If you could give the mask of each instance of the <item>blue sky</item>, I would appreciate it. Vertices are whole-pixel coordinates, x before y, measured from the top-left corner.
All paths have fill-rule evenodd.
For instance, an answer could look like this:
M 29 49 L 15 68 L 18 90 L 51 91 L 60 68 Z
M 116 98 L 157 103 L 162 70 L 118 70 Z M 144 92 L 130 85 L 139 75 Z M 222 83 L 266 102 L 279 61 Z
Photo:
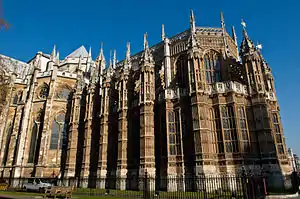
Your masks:
M 198 0 L 180 1 L 169 0 L 161 1 L 117 0 L 113 1 L 89 0 L 82 1 L 78 0 L 53 0 L 49 1 L 29 0 L 24 1 L 18 0 L 2 0 L 4 8 L 4 17 L 11 24 L 11 28 L 6 32 L 0 31 L 0 53 L 25 61 L 33 57 L 38 50 L 46 53 L 50 53 L 55 43 L 62 58 L 81 45 L 91 46 L 94 59 L 99 51 L 100 43 L 104 41 L 104 49 L 107 60 L 110 49 L 116 49 L 118 61 L 124 58 L 126 46 L 126 42 L 130 40 L 133 53 L 140 51 L 143 47 L 143 33 L 148 32 L 150 45 L 160 41 L 161 26 L 164 22 L 166 35 L 171 36 L 184 30 L 189 27 L 189 9 L 193 9 L 195 13 L 197 26 L 205 26 L 220 27 L 220 10 L 224 13 L 227 30 L 231 31 L 230 26 L 235 25 L 239 41 L 241 38 L 241 17 L 245 20 L 250 38 L 255 42 L 260 42 L 264 47 L 262 52 L 272 69 L 275 77 L 277 94 L 279 101 L 284 130 L 288 147 L 292 147 L 296 152 L 300 153 L 300 122 L 298 114 L 300 110 L 300 88 L 298 84 L 300 70 L 298 58 L 300 57 L 299 20 L 299 12 L 300 2 L 293 0 L 280 1 L 276 0 L 260 0 L 202 1 Z

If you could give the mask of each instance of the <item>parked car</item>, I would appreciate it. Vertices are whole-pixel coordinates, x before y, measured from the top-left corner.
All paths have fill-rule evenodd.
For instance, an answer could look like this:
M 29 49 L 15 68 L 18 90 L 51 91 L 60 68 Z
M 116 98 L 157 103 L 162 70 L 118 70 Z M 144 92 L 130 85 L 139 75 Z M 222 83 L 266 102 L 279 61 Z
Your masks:
M 41 179 L 37 178 L 31 178 L 33 179 L 28 179 L 28 182 L 23 185 L 24 190 L 27 191 L 44 192 L 46 188 L 51 188 L 53 185 L 52 184 L 45 181 Z

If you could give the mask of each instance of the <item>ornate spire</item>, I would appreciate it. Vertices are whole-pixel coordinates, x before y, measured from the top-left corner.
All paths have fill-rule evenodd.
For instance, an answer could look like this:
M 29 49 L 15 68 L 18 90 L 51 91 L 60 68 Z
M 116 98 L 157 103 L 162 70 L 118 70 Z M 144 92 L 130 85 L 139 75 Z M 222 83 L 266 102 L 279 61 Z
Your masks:
M 192 8 L 190 11 L 190 22 L 191 32 L 194 33 L 196 32 L 196 24 L 194 14 Z
M 130 68 L 131 64 L 130 51 L 130 42 L 127 42 L 127 48 L 125 61 L 124 68 L 126 69 Z
M 130 58 L 130 42 L 127 42 L 127 47 L 126 45 L 127 49 L 126 54 L 126 59 L 129 60 Z
M 221 22 L 221 26 L 224 32 L 225 32 L 225 22 L 223 14 L 223 12 L 220 13 Z
M 90 46 L 88 56 L 89 57 L 93 56 L 92 55 L 92 50 Z
M 144 35 L 144 50 L 141 61 L 144 64 L 153 64 L 153 58 L 149 48 L 148 42 L 147 37 L 148 39 L 148 35 L 146 32 Z
M 110 55 L 109 64 L 109 68 L 112 68 L 112 50 L 110 50 Z
M 198 46 L 199 43 L 198 42 L 196 35 L 196 30 L 195 19 L 194 15 L 193 10 L 190 10 L 190 32 L 191 30 L 190 35 L 188 41 L 188 48 L 193 48 L 193 49 Z
M 115 61 L 112 61 L 112 50 L 110 50 L 110 59 L 108 69 L 106 71 L 106 77 L 108 80 L 112 77 L 114 69 L 113 62 Z M 115 58 L 115 49 L 114 51 L 114 60 Z
M 126 52 L 125 63 L 125 67 L 128 67 L 130 64 L 130 42 L 127 42 L 126 48 L 127 48 Z
M 232 38 L 234 41 L 236 45 L 237 46 L 238 46 L 236 33 L 235 30 L 234 26 L 232 26 Z
M 148 47 L 149 49 L 147 38 L 148 38 L 148 34 L 147 31 L 144 35 L 144 49 L 145 51 Z
M 103 52 L 103 44 L 101 41 L 101 45 L 99 54 L 97 58 L 95 59 L 97 60 L 100 61 L 98 60 L 105 61 L 105 58 Z
M 241 23 L 241 24 L 243 28 L 243 36 L 244 38 L 248 38 L 248 34 L 246 30 L 246 24 L 242 18 Z
M 247 53 L 251 50 L 255 50 L 255 47 L 253 43 L 248 36 L 248 34 L 246 30 L 246 24 L 242 18 L 241 26 L 242 24 L 243 28 L 243 39 L 241 45 L 241 54 Z
M 56 56 L 56 45 L 54 45 L 51 55 L 53 60 Z
M 237 38 L 234 26 L 232 26 L 232 39 L 234 40 L 236 47 L 236 53 L 238 57 L 237 56 L 237 61 L 240 61 L 239 51 L 238 46 Z
M 116 56 L 116 50 L 114 50 L 113 59 L 113 67 L 115 70 L 117 61 Z
M 230 55 L 230 53 L 229 48 L 227 42 L 226 35 L 225 22 L 223 12 L 220 13 L 221 22 L 221 26 L 223 35 L 223 39 L 225 46 L 225 54 L 228 58 Z
M 58 50 L 56 56 L 56 64 L 59 64 L 59 58 L 60 54 Z
M 163 42 L 165 39 L 165 35 L 164 24 L 162 24 L 162 29 L 161 38 Z

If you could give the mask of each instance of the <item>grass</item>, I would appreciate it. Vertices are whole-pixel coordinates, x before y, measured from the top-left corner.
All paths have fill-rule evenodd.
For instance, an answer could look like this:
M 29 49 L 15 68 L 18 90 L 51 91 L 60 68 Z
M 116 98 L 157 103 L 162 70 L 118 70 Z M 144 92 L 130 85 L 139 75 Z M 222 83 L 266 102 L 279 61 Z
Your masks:
M 17 196 L 26 196 L 30 197 L 43 196 L 43 194 L 41 193 L 22 192 L 14 192 L 2 191 L 1 190 L 0 195 Z M 121 199 L 123 198 L 119 198 L 108 196 L 87 196 L 83 195 L 83 196 L 78 195 L 74 195 L 73 194 L 72 199 Z
M 133 199 L 138 198 L 142 198 L 144 192 L 140 191 L 131 191 L 113 190 L 109 190 L 109 193 L 106 197 L 105 192 L 105 190 L 103 189 L 76 188 L 73 193 L 72 199 L 116 199 L 129 198 Z M 159 195 L 155 198 L 160 199 L 184 199 L 207 198 L 211 198 L 220 197 L 225 199 L 226 198 L 232 198 L 232 193 L 230 192 L 214 193 L 210 193 L 204 194 L 204 192 L 159 192 Z M 43 193 L 18 192 L 10 191 L 6 191 L 4 192 L 0 192 L 0 195 L 19 196 L 29 196 L 27 197 L 43 196 Z M 242 198 L 241 193 L 237 193 L 237 197 L 235 198 Z M 150 196 L 154 196 L 154 192 L 150 192 Z

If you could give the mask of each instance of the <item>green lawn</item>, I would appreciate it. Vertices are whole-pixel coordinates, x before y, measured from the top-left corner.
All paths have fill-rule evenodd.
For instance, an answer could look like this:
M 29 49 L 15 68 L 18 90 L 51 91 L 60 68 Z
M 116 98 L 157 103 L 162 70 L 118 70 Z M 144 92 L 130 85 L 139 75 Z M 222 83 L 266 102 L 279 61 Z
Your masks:
M 24 192 L 14 192 L 2 191 L 1 190 L 0 195 L 17 196 L 28 196 L 25 198 L 29 197 L 28 198 L 32 197 L 41 196 L 42 198 L 43 194 L 42 193 L 38 193 Z M 119 198 L 108 196 L 84 196 L 74 195 L 73 194 L 72 199 L 121 199 L 123 198 Z
M 133 199 L 135 198 L 139 198 L 143 195 L 142 191 L 128 191 L 114 190 L 110 190 L 109 196 L 105 196 L 105 190 L 97 189 L 76 189 L 73 193 L 72 199 L 120 199 L 129 198 Z M 231 198 L 231 193 L 229 192 L 224 192 L 220 194 L 216 194 L 210 193 L 205 194 L 202 192 L 160 192 L 158 197 L 156 198 L 161 199 L 185 199 L 208 198 L 220 197 L 225 198 Z M 43 196 L 43 194 L 41 193 L 19 192 L 7 191 L 3 192 L 0 192 L 0 195 L 19 196 L 21 199 L 23 195 L 25 199 L 32 199 L 37 196 Z M 239 194 L 237 194 L 237 198 L 244 198 Z M 153 197 L 154 193 L 155 192 L 153 192 L 149 194 Z M 96 195 L 101 195 L 99 196 L 94 196 Z M 116 196 L 120 196 L 121 197 L 116 197 Z

